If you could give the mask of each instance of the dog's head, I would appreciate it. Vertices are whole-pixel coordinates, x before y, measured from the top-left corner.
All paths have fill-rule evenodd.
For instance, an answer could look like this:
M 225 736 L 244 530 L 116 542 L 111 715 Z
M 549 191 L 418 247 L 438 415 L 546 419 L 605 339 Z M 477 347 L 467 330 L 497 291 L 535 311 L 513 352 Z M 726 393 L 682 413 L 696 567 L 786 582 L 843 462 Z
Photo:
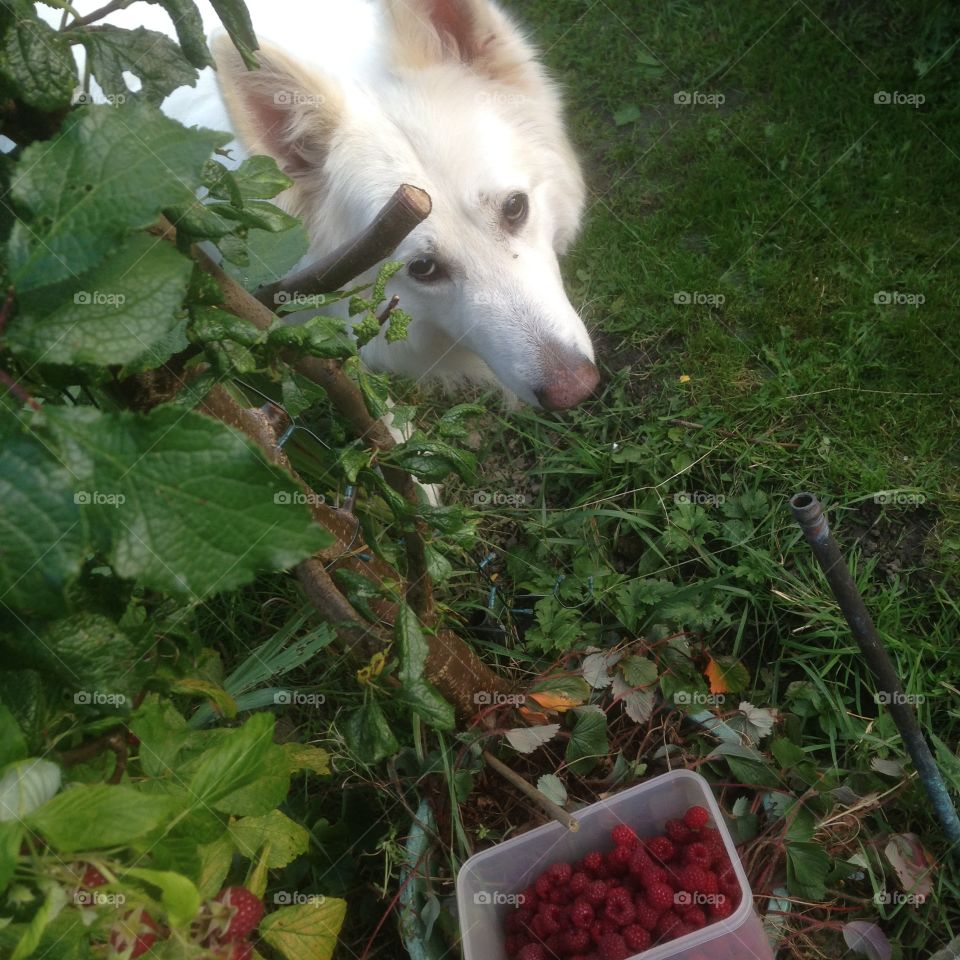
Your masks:
M 366 226 L 402 181 L 425 188 L 434 203 L 431 215 L 407 237 L 393 257 L 407 265 L 387 286 L 414 318 L 407 341 L 389 344 L 379 336 L 363 350 L 372 365 L 419 377 L 495 379 L 526 402 L 552 409 L 573 407 L 592 392 L 599 380 L 588 332 L 564 292 L 557 260 L 579 229 L 585 191 L 577 159 L 564 132 L 558 94 L 515 26 L 488 0 L 383 0 L 382 47 L 375 55 L 373 74 L 359 80 L 334 77 L 266 45 L 258 55 L 262 69 L 248 72 L 225 37 L 214 43 L 220 87 L 240 143 L 250 152 L 271 154 L 295 182 L 281 202 L 304 221 L 313 239 L 310 256 L 319 257 Z M 319 37 L 317 61 L 322 64 L 323 38 Z

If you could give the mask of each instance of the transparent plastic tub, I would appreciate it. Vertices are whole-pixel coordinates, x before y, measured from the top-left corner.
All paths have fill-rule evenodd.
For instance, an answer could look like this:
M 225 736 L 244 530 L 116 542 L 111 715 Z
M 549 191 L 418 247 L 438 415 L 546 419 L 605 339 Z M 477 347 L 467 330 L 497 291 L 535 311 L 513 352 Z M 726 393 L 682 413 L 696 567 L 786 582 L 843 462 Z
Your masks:
M 642 836 L 661 833 L 667 819 L 679 816 L 691 805 L 704 805 L 721 834 L 741 886 L 742 896 L 739 907 L 730 917 L 707 925 L 703 929 L 635 955 L 645 960 L 775 960 L 753 903 L 751 891 L 731 838 L 707 781 L 696 773 L 680 769 L 663 775 L 577 811 L 579 830 L 573 834 L 558 823 L 548 824 L 474 855 L 462 867 L 457 878 L 457 898 L 464 960 L 506 960 L 504 922 L 520 894 L 552 863 L 573 862 L 592 850 L 611 850 L 610 832 L 615 825 L 625 822 Z

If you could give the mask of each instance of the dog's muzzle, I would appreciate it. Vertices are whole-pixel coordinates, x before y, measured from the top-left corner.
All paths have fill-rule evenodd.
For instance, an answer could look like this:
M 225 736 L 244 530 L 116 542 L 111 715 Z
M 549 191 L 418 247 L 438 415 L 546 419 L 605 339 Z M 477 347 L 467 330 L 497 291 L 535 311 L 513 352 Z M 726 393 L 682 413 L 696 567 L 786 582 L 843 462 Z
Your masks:
M 592 394 L 599 382 L 600 376 L 597 367 L 586 356 L 577 355 L 562 359 L 545 372 L 545 385 L 533 392 L 542 407 L 548 410 L 564 410 L 574 407 Z

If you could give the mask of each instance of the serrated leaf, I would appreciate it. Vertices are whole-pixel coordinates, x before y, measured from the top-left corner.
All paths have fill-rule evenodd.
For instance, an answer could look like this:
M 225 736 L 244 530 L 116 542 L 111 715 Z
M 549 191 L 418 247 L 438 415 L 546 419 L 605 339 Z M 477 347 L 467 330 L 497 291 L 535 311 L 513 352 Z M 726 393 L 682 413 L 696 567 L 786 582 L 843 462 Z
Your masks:
M 593 689 L 603 689 L 609 686 L 613 681 L 610 671 L 620 658 L 620 653 L 602 652 L 592 653 L 585 657 L 581 665 L 581 669 L 585 680 Z
M 407 699 L 414 711 L 436 729 L 452 730 L 456 722 L 453 708 L 424 676 L 429 649 L 415 614 L 406 602 L 398 604 L 395 625 L 395 636 L 400 664 L 398 676 Z
M 553 802 L 559 806 L 563 806 L 567 801 L 567 791 L 562 781 L 554 774 L 545 774 L 540 777 L 537 782 L 537 789 Z
M 162 902 L 170 925 L 176 927 L 183 926 L 195 917 L 200 908 L 201 898 L 198 890 L 192 881 L 176 872 L 134 867 L 123 870 L 123 875 L 137 878 L 160 890 Z
M 241 818 L 230 825 L 229 834 L 239 853 L 250 860 L 255 859 L 267 847 L 266 866 L 271 869 L 284 867 L 307 850 L 309 845 L 309 834 L 305 829 L 278 810 L 274 810 L 264 816 Z
M 659 675 L 657 664 L 651 660 L 638 656 L 630 656 L 620 662 L 619 669 L 628 685 L 634 688 L 645 687 L 656 683 Z
M 97 24 L 79 29 L 75 35 L 87 49 L 89 66 L 99 85 L 108 98 L 132 98 L 141 95 L 158 106 L 173 90 L 183 86 L 195 86 L 198 75 L 196 69 L 185 60 L 180 47 L 164 34 L 141 27 L 134 29 L 122 29 L 109 24 Z M 123 77 L 125 72 L 141 78 L 141 92 L 136 94 L 130 91 Z
M 60 768 L 52 762 L 37 758 L 30 758 L 10 764 L 4 768 L 0 780 L 0 822 L 16 821 L 21 823 L 23 818 L 44 805 L 49 800 L 56 795 L 61 783 L 61 775 Z
M 19 19 L 7 30 L 3 39 L 0 60 L 0 75 L 8 80 L 19 98 L 30 105 L 44 111 L 53 111 L 70 103 L 77 80 L 77 71 L 68 40 L 60 33 L 38 19 Z
M 738 709 L 743 718 L 743 731 L 754 743 L 770 734 L 777 718 L 776 712 L 768 708 L 759 708 L 747 701 L 743 701 L 739 704 Z
M 892 956 L 892 947 L 882 930 L 874 923 L 866 921 L 853 921 L 844 924 L 842 930 L 845 943 L 853 951 L 867 957 L 871 960 L 889 960 Z
M 66 853 L 124 845 L 141 838 L 162 825 L 178 811 L 178 801 L 173 797 L 145 793 L 124 785 L 83 784 L 74 786 L 50 800 L 26 818 L 28 825 L 39 832 L 55 848 Z
M 115 251 L 111 257 L 72 283 L 58 286 L 54 303 L 47 289 L 21 298 L 21 313 L 10 327 L 8 339 L 14 351 L 33 361 L 58 364 L 105 364 L 130 362 L 152 349 L 175 328 L 193 264 L 171 245 L 144 234 L 137 234 Z
M 575 711 L 577 718 L 565 751 L 565 760 L 573 772 L 582 775 L 590 771 L 602 757 L 606 756 L 609 751 L 606 714 L 598 707 L 582 707 Z
M 261 922 L 258 935 L 287 960 L 331 960 L 346 911 L 346 901 L 334 898 L 322 897 L 313 902 L 282 908 L 267 915 Z
M 287 473 L 267 463 L 245 438 L 219 422 L 174 406 L 160 406 L 145 416 L 127 412 L 104 414 L 89 408 L 48 407 L 45 414 L 82 485 L 91 523 L 110 538 L 109 558 L 118 576 L 138 578 L 145 586 L 182 596 L 198 597 L 240 586 L 264 569 L 285 569 L 333 542 L 330 534 L 308 521 L 307 510 L 293 498 L 299 491 Z M 98 504 L 97 494 L 108 499 Z
M 349 714 L 343 726 L 343 735 L 351 752 L 364 763 L 374 764 L 399 751 L 399 745 L 381 708 L 376 701 L 371 700 L 358 709 Z
M 213 65 L 213 60 L 205 40 L 206 34 L 200 14 L 193 0 L 148 0 L 164 8 L 168 13 L 176 31 L 179 44 L 188 62 L 198 69 Z
M 512 748 L 521 753 L 527 754 L 532 752 L 553 738 L 560 731 L 560 725 L 555 723 L 536 726 L 515 728 L 507 731 L 505 735 L 508 742 Z
M 64 589 L 79 573 L 86 554 L 87 522 L 74 500 L 74 480 L 51 450 L 32 437 L 11 436 L 0 442 L 0 597 L 4 604 L 24 611 L 54 615 L 64 610 Z
M 228 171 L 222 165 L 216 164 L 222 172 L 221 176 L 228 177 L 241 199 L 270 199 L 293 185 L 293 181 L 280 169 L 272 157 L 260 155 L 246 158 L 236 170 Z M 224 200 L 235 200 L 231 189 L 224 184 L 213 183 L 210 187 L 211 196 Z
M 621 703 L 628 716 L 636 723 L 647 723 L 652 714 L 656 701 L 656 694 L 655 689 L 645 689 L 633 690 L 619 674 L 613 678 L 612 692 L 615 700 Z
M 130 231 L 153 225 L 162 209 L 189 199 L 199 184 L 203 164 L 214 148 L 225 144 L 230 135 L 194 128 L 188 130 L 147 104 L 136 103 L 119 110 L 107 105 L 82 107 L 69 113 L 54 141 L 33 143 L 24 150 L 12 175 L 11 195 L 19 211 L 30 215 L 26 222 L 15 222 L 8 244 L 10 277 L 20 294 L 79 275 L 95 265 Z
M 826 893 L 826 878 L 829 872 L 830 864 L 826 853 L 822 847 L 812 842 L 791 842 L 786 844 L 788 889 L 793 896 L 809 900 L 822 901 Z

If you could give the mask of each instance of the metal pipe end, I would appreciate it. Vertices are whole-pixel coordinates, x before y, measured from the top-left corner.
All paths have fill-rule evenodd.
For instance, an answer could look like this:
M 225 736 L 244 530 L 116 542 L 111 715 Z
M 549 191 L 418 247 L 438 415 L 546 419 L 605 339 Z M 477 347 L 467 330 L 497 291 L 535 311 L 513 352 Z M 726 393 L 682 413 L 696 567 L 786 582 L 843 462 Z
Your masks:
M 807 538 L 811 540 L 820 540 L 829 535 L 829 527 L 821 505 L 816 496 L 809 492 L 798 492 L 791 497 L 789 503 L 791 511 Z

